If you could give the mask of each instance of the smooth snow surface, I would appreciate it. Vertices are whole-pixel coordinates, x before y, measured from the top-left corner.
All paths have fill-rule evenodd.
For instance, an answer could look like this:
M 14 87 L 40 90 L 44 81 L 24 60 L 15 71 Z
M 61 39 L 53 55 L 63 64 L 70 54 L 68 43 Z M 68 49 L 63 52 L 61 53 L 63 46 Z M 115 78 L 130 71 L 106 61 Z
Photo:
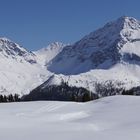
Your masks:
M 0 104 L 0 139 L 3 140 L 139 140 L 140 138 L 140 111 L 139 113 L 140 107 L 140 97 L 128 96 L 112 96 L 114 97 L 109 97 L 86 103 L 61 102 L 48 101 L 40 102 L 14 103 Z

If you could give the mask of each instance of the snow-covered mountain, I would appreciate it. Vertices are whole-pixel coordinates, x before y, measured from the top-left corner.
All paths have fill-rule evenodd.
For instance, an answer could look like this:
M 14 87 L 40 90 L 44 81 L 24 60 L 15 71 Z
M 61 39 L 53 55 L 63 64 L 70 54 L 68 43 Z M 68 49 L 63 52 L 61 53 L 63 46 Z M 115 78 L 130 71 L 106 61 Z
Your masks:
M 52 44 L 47 47 L 37 51 L 33 52 L 28 51 L 17 44 L 5 38 L 0 38 L 0 79 L 0 94 L 6 94 L 13 93 L 24 94 L 28 93 L 34 88 L 40 85 L 45 82 L 46 86 L 51 85 L 59 85 L 63 81 L 67 82 L 70 85 L 79 87 L 83 87 L 93 91 L 96 83 L 104 83 L 111 80 L 116 83 L 122 83 L 123 86 L 128 89 L 129 88 L 140 85 L 140 45 L 140 22 L 134 18 L 130 17 L 121 17 L 115 21 L 107 23 L 104 27 L 97 30 L 91 33 L 72 45 L 66 45 L 57 42 Z
M 102 83 L 110 80 L 116 82 L 121 82 L 127 88 L 135 86 L 140 85 L 140 27 L 140 21 L 139 21 L 132 17 L 121 17 L 115 21 L 107 23 L 104 27 L 97 30 L 91 33 L 83 38 L 79 41 L 72 45 L 67 46 L 50 62 L 48 66 L 48 70 L 55 73 L 54 77 L 57 81 L 61 81 L 60 78 L 72 85 L 85 87 L 93 91 L 96 82 Z M 55 81 L 55 83 L 61 83 L 57 82 L 51 78 L 49 82 Z
M 56 42 L 51 44 L 47 47 L 35 52 L 28 51 L 16 43 L 6 38 L 0 38 L 0 86 L 0 94 L 16 94 L 14 93 L 20 94 L 20 95 L 29 93 L 30 91 L 31 90 L 41 84 L 48 79 L 51 74 L 50 73 L 46 68 L 45 65 L 58 54 L 62 50 L 65 45 L 61 43 Z
M 33 53 L 28 51 L 22 47 L 17 44 L 6 38 L 0 38 L 0 58 L 4 58 L 13 59 L 19 62 L 28 62 L 32 64 L 32 63 L 36 63 L 35 53 L 34 55 Z
M 117 20 L 113 22 L 108 23 L 102 28 L 96 31 L 91 33 L 73 45 L 65 47 L 63 51 L 54 59 L 48 69 L 56 73 L 66 74 L 67 75 L 83 73 L 93 69 L 107 69 L 118 63 L 118 62 L 139 63 L 140 59 L 140 49 L 138 48 L 140 44 L 140 22 L 137 20 L 133 18 L 129 17 L 122 17 Z
M 46 47 L 34 52 L 36 54 L 38 62 L 39 63 L 42 65 L 47 65 L 47 63 L 51 61 L 55 56 L 56 58 L 56 55 L 58 55 L 66 45 L 60 42 L 55 42 L 51 44 Z
M 30 92 L 30 90 L 41 84 L 45 79 L 46 81 L 45 77 L 47 76 L 47 71 L 42 68 L 37 62 L 37 56 L 32 52 L 30 52 L 25 49 L 19 45 L 10 40 L 6 38 L 0 38 L 0 94 L 14 94 L 16 93 L 22 95 L 20 94 L 25 94 Z

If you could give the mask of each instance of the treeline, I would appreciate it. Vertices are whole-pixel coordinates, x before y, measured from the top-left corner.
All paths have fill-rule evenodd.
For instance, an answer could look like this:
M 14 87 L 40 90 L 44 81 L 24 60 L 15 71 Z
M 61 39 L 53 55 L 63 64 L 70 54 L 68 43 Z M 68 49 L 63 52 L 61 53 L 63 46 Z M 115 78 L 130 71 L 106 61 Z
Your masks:
M 123 83 L 118 82 L 120 83 L 115 82 L 117 83 L 113 83 L 112 81 L 108 81 L 104 83 L 96 83 L 95 86 L 95 92 L 99 97 L 103 97 L 117 95 L 129 95 L 140 96 L 140 86 L 134 87 L 128 90 L 127 91 L 124 87 L 123 89 Z
M 81 87 L 69 86 L 68 83 L 62 82 L 61 85 L 52 85 L 46 86 L 44 89 L 44 85 L 42 85 L 38 87 L 32 91 L 27 95 L 22 98 L 23 101 L 33 101 L 44 100 L 63 101 L 67 101 L 84 102 L 89 101 L 104 97 L 116 95 L 124 95 L 124 91 L 126 93 L 125 89 L 123 87 L 123 83 L 117 82 L 107 81 L 103 83 L 95 83 L 94 86 L 94 92 L 92 92 L 88 90 L 85 88 Z
M 45 100 L 62 101 L 69 101 L 84 102 L 97 99 L 99 98 L 98 95 L 95 94 L 91 92 L 86 89 L 81 87 L 69 86 L 67 83 L 63 82 L 62 81 L 61 85 L 52 85 L 45 88 L 42 88 L 42 86 L 40 86 L 34 90 L 28 95 L 24 96 L 22 99 L 24 101 L 30 101 Z
M 10 95 L 0 95 L 0 103 L 13 102 L 19 102 L 20 100 L 19 95 L 17 94 L 11 95 L 13 94 L 8 94 Z
M 73 86 L 69 86 L 68 83 L 62 82 L 61 85 L 50 85 L 44 88 L 44 85 L 42 85 L 38 87 L 32 91 L 27 95 L 26 95 L 21 98 L 20 98 L 18 94 L 14 94 L 13 96 L 12 94 L 5 96 L 7 95 L 0 95 L 0 103 L 9 102 L 29 101 L 39 101 L 43 100 L 58 101 L 68 101 L 81 102 L 85 102 L 97 99 L 103 97 L 117 95 L 135 95 L 140 96 L 140 85 L 139 87 L 135 87 L 129 90 L 125 90 L 122 83 L 113 82 L 111 81 L 106 81 L 108 82 L 100 83 L 95 83 L 94 88 L 94 92 L 92 92 L 86 89 L 87 88 Z
M 122 95 L 122 92 L 126 90 L 123 88 L 123 83 L 119 82 L 115 81 L 117 82 L 113 82 L 109 80 L 108 81 L 101 83 L 95 83 L 94 88 L 95 88 L 95 92 L 94 90 L 95 94 L 96 94 L 100 97 L 104 97 L 116 95 Z
M 123 90 L 122 95 L 131 95 L 140 96 L 140 86 L 136 86 L 138 87 L 134 87 L 128 90 Z

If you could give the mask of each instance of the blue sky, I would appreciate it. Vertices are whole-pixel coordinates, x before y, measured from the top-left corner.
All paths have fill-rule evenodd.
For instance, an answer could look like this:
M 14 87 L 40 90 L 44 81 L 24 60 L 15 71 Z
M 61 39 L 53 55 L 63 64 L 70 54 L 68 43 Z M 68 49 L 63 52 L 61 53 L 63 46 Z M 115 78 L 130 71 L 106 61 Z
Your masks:
M 47 46 L 50 42 L 58 41 L 66 43 L 73 43 L 78 40 L 85 35 L 93 31 L 102 26 L 107 22 L 115 19 L 119 17 L 124 15 L 128 16 L 132 16 L 140 20 L 140 0 L 0 0 L 0 36 L 9 38 L 14 41 L 20 44 L 26 48 L 30 50 L 36 50 L 43 47 Z

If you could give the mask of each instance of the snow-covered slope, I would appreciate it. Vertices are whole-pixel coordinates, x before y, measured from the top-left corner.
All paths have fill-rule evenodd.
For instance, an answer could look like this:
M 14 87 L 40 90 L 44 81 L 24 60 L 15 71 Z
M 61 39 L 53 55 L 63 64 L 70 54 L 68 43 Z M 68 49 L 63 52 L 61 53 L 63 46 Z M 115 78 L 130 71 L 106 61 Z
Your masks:
M 0 38 L 0 94 L 14 94 L 16 93 L 22 95 L 20 94 L 25 94 L 29 93 L 30 90 L 41 84 L 47 79 L 48 72 L 40 66 L 41 65 L 37 63 L 37 58 L 35 54 L 31 52 L 28 51 L 17 44 L 8 39 L 4 38 Z
M 63 49 L 66 45 L 62 44 L 64 43 L 57 42 L 55 42 L 49 45 L 45 48 L 43 48 L 39 50 L 34 52 L 36 54 L 38 62 L 39 63 L 42 65 L 47 65 L 48 61 L 49 62 L 59 54 Z
M 51 44 L 47 47 L 42 49 L 35 52 L 32 52 L 28 51 L 16 43 L 6 38 L 0 38 L 0 94 L 16 94 L 14 93 L 20 94 L 20 95 L 29 93 L 33 88 L 35 88 L 41 84 L 51 76 L 50 72 L 46 69 L 45 65 L 52 59 L 60 52 L 61 52 L 65 45 L 61 43 L 56 42 Z
M 108 97 L 98 100 L 87 103 L 58 102 L 29 102 L 23 103 L 25 102 L 16 103 L 0 104 L 0 136 L 2 140 L 16 140 L 14 139 L 23 140 L 40 140 L 38 139 L 45 140 L 79 140 L 113 140 L 140 140 L 140 114 L 139 110 L 140 106 L 140 97 L 128 96 L 114 96 L 112 97 Z

